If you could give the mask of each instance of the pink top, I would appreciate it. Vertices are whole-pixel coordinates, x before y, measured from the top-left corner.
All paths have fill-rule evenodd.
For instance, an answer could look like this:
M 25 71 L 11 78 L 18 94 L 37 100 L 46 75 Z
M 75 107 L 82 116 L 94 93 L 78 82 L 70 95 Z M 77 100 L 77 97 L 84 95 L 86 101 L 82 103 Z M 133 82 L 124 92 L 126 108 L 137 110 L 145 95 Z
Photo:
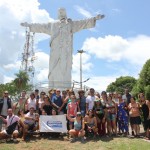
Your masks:
M 78 104 L 77 102 L 72 102 L 68 103 L 68 115 L 71 116 L 76 116 L 77 112 Z

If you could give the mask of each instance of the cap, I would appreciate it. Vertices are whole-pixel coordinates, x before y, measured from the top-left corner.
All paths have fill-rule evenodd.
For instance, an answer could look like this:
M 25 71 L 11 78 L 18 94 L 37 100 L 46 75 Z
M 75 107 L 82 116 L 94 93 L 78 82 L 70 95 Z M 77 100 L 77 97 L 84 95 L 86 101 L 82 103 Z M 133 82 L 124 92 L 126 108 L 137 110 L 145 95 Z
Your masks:
M 4 93 L 8 94 L 8 91 L 4 91 Z
M 77 115 L 81 115 L 81 112 L 77 112 Z
M 29 109 L 35 109 L 32 105 Z

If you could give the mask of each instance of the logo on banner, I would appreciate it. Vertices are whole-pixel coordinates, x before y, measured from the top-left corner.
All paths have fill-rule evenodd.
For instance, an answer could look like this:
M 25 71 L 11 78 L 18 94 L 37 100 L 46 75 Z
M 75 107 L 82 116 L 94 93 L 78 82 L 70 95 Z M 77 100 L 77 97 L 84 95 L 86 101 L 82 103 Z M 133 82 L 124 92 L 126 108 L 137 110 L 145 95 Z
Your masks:
M 62 128 L 62 122 L 60 121 L 47 121 L 47 125 L 52 128 Z

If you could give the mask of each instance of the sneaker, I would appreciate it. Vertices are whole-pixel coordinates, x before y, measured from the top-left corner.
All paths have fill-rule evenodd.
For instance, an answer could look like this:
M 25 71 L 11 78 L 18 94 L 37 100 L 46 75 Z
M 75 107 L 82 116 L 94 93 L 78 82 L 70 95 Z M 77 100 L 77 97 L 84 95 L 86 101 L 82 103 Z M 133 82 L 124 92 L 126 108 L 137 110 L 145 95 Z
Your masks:
M 72 141 L 72 143 L 76 141 L 76 138 L 72 138 L 70 141 L 71 143 Z
M 11 138 L 9 138 L 5 140 L 7 141 L 5 142 L 11 142 Z
M 85 142 L 85 138 L 83 136 L 81 139 L 82 144 L 83 143 Z
M 18 140 L 14 138 L 13 141 L 15 143 L 19 142 L 18 141 Z

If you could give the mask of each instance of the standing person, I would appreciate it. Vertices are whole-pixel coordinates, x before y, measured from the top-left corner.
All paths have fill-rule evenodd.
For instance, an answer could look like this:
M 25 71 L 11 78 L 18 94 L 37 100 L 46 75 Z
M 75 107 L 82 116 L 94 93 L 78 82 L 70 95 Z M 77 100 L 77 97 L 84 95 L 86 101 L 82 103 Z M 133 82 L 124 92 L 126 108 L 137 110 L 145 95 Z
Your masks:
M 106 106 L 103 106 L 100 99 L 97 98 L 94 103 L 94 110 L 97 121 L 97 125 L 98 131 L 99 136 L 105 136 L 106 132 L 106 124 L 105 126 L 106 122 L 106 119 L 107 115 Z
M 46 93 L 42 91 L 40 94 L 40 97 L 37 103 L 38 103 L 38 112 L 40 116 L 42 113 L 42 108 L 41 110 L 42 105 L 44 102 L 44 97 L 46 94 Z
M 28 98 L 28 97 L 25 90 L 24 89 L 21 93 L 21 96 L 24 102 L 26 102 Z
M 127 105 L 123 100 L 121 94 L 118 94 L 119 103 L 118 104 L 118 114 L 117 112 L 118 116 L 118 123 L 119 131 L 123 131 L 122 132 L 126 137 L 128 134 L 128 116 L 127 109 L 128 109 Z
M 7 110 L 13 107 L 13 104 L 10 98 L 9 99 L 9 95 L 8 91 L 4 91 L 3 96 L 0 100 L 0 114 L 3 118 L 7 119 L 6 118 L 8 114 L 8 111 Z M 3 121 L 0 117 L 0 131 L 3 125 Z
M 101 102 L 103 106 L 106 106 L 107 99 L 107 95 L 106 91 L 102 91 L 101 94 Z
M 40 97 L 39 94 L 39 90 L 37 89 L 36 88 L 34 93 L 35 95 L 35 99 L 38 101 Z
M 109 135 L 111 136 L 113 129 L 115 132 L 115 137 L 117 134 L 116 120 L 117 114 L 117 107 L 114 101 L 112 101 L 112 98 L 109 94 L 108 99 L 107 103 L 106 101 L 107 115 L 107 122 Z
M 26 110 L 26 113 L 29 112 L 30 108 L 33 107 L 36 112 L 37 104 L 37 99 L 36 101 L 35 95 L 36 94 L 32 93 L 31 92 L 30 97 L 27 101 L 25 106 Z
M 146 138 L 148 141 L 150 138 L 150 133 L 149 135 L 150 125 L 150 102 L 147 100 L 145 100 L 145 97 L 143 93 L 140 93 L 138 96 L 140 104 L 140 105 L 142 111 L 143 119 L 143 123 L 144 129 L 146 133 L 145 139 Z
M 56 96 L 56 88 L 54 88 L 53 90 L 52 88 L 52 93 L 53 91 L 51 98 L 52 99 L 54 99 L 52 98 Z
M 52 97 L 52 103 L 53 103 L 58 107 L 58 111 L 59 115 L 63 114 L 63 109 L 62 111 L 63 105 L 63 101 L 61 95 L 61 91 L 58 89 L 56 89 L 56 95 Z
M 93 110 L 94 103 L 95 97 L 95 91 L 92 87 L 89 92 L 89 94 L 86 99 L 86 113 L 88 113 L 88 110 Z
M 130 123 L 133 127 L 134 133 L 135 131 L 135 136 L 138 137 L 139 137 L 140 127 L 139 125 L 141 124 L 140 111 L 140 107 L 139 103 L 137 103 L 134 97 L 131 97 L 131 104 L 130 102 L 128 106 L 130 118 Z
M 81 111 L 80 110 L 78 103 L 77 101 L 76 103 L 76 99 L 75 95 L 71 95 L 70 98 L 71 98 L 71 102 L 67 104 L 69 105 L 66 107 L 68 107 L 67 112 L 67 116 L 73 118 L 75 118 L 77 114 L 77 111 Z M 73 127 L 73 123 L 71 120 L 69 123 L 69 128 L 72 129 Z
M 116 92 L 114 92 L 112 100 L 116 103 L 117 106 L 119 104 L 119 100 L 118 95 L 121 96 Z
M 78 91 L 79 97 L 78 101 L 81 113 L 82 116 L 84 117 L 86 113 L 86 99 L 84 90 L 80 90 Z
M 14 103 L 13 108 L 14 114 L 18 116 L 21 116 L 19 115 L 24 114 L 25 110 L 25 105 L 26 101 L 24 101 L 24 100 L 20 95 L 18 102 Z
M 45 111 L 47 115 L 52 115 L 52 111 L 53 107 L 57 108 L 58 110 L 58 106 L 57 106 L 51 102 L 47 94 L 46 96 L 45 94 L 44 99 L 44 103 L 42 103 L 41 109 Z
M 62 96 L 63 106 L 62 110 L 64 114 L 67 114 L 67 108 L 66 110 L 67 104 L 65 101 L 65 100 L 67 96 L 67 92 L 65 90 L 63 91 L 62 92 Z
M 19 133 L 18 130 L 18 123 L 21 123 L 20 118 L 18 116 L 14 115 L 12 110 L 11 108 L 6 111 L 8 111 L 8 115 L 6 119 L 1 116 L 0 117 L 3 121 L 5 124 L 6 122 L 7 128 L 1 132 L 0 133 L 0 139 L 12 137 L 11 136 L 14 138 L 12 139 L 15 142 L 17 142 L 17 138 Z M 9 139 L 6 141 L 10 141 L 11 139 Z
M 130 94 L 128 89 L 125 89 L 124 94 L 122 97 L 123 100 L 125 100 L 123 101 L 127 103 L 127 106 L 130 102 L 131 104 L 131 94 Z
M 8 115 L 8 111 L 7 110 L 11 108 L 12 108 L 13 104 L 10 98 L 9 99 L 9 95 L 8 91 L 4 91 L 4 93 L 2 99 L 0 99 L 0 115 L 6 119 L 7 115 Z

